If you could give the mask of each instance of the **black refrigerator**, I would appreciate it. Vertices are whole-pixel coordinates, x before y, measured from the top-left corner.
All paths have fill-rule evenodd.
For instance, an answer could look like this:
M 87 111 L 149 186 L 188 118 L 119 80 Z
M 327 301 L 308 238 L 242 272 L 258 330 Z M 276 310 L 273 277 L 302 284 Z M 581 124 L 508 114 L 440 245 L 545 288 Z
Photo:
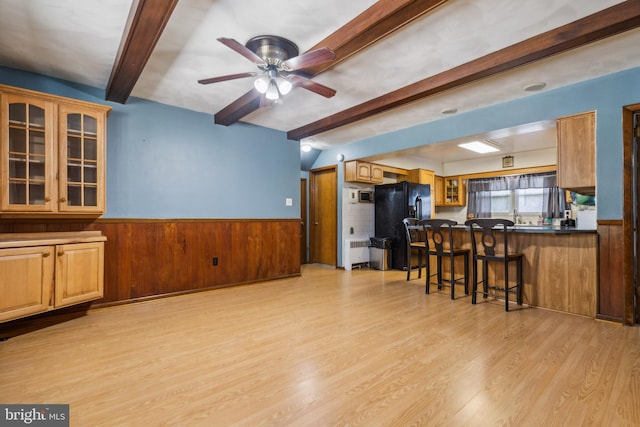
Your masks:
M 406 239 L 403 219 L 409 217 L 421 219 L 427 219 L 431 217 L 431 190 L 429 184 L 419 184 L 403 182 L 379 185 L 375 186 L 375 237 L 391 239 L 391 268 L 401 270 L 407 267 Z

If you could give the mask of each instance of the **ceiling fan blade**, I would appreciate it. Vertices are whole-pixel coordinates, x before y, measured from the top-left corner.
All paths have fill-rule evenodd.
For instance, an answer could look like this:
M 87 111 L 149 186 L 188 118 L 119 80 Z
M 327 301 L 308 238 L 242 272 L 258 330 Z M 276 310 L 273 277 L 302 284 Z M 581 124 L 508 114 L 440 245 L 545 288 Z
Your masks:
M 244 78 L 258 75 L 260 73 L 254 72 L 247 72 L 245 73 L 241 73 L 221 76 L 210 78 L 198 80 L 198 83 L 203 84 L 208 84 L 220 82 L 230 80 Z
M 253 112 L 261 107 L 261 94 L 256 90 L 252 88 L 251 90 L 225 107 L 214 115 L 214 122 L 221 125 L 228 126 L 238 121 L 243 117 Z
M 234 39 L 228 38 L 218 38 L 217 40 L 225 45 L 243 56 L 251 61 L 257 65 L 268 66 L 268 65 L 262 58 L 252 51 Z
M 322 63 L 334 60 L 335 58 L 335 53 L 331 49 L 325 48 L 321 48 L 289 59 L 283 62 L 282 66 L 284 70 L 293 71 Z
M 333 97 L 337 92 L 333 89 L 311 80 L 298 75 L 291 75 L 289 78 L 291 79 L 295 86 L 298 86 L 323 96 L 327 98 Z

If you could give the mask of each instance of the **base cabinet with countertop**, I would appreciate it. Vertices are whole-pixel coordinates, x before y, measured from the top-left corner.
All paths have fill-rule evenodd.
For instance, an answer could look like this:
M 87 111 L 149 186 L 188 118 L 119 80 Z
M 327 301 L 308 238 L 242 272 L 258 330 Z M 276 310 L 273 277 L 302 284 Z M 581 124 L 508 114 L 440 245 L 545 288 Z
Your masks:
M 100 232 L 86 231 L 82 232 L 38 233 L 14 233 L 0 234 L 0 322 L 7 321 L 101 298 L 103 294 L 104 283 L 104 243 L 106 239 Z
M 524 227 L 514 230 L 509 236 L 509 248 L 524 254 L 523 274 L 523 299 L 525 305 L 549 309 L 594 318 L 597 313 L 598 287 L 598 236 L 596 230 L 565 229 L 550 227 Z M 456 247 L 471 249 L 469 230 L 463 226 L 458 226 L 453 232 Z M 501 268 L 489 266 L 489 281 L 503 280 L 504 274 Z M 515 270 L 512 266 L 508 277 L 515 279 Z M 456 265 L 456 274 L 462 274 L 462 265 Z M 444 271 L 448 271 L 447 266 L 443 264 Z M 470 259 L 469 272 L 472 270 Z M 481 274 L 481 265 L 479 265 L 479 274 Z M 483 301 L 479 296 L 478 301 Z

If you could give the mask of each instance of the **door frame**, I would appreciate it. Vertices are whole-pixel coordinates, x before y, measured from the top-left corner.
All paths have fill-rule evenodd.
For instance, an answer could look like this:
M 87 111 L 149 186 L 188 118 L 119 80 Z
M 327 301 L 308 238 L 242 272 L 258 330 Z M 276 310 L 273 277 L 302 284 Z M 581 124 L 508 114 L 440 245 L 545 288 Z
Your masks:
M 622 113 L 623 155 L 623 280 L 624 315 L 623 323 L 627 325 L 633 325 L 640 322 L 640 308 L 638 302 L 638 291 L 635 274 L 635 267 L 639 261 L 635 254 L 634 229 L 637 229 L 639 218 L 634 218 L 634 199 L 636 204 L 635 211 L 640 211 L 640 203 L 634 196 L 634 174 L 636 178 L 640 172 L 638 165 L 634 166 L 633 158 L 634 132 L 634 115 L 640 112 L 640 104 L 634 104 L 623 107 Z
M 308 263 L 308 252 L 307 248 L 308 236 L 308 229 L 307 225 L 308 211 L 307 188 L 307 178 L 301 178 L 300 181 L 300 261 L 301 265 Z
M 316 258 L 316 248 L 317 244 L 315 236 L 316 234 L 314 228 L 312 232 L 313 225 L 317 223 L 319 218 L 316 218 L 316 205 L 318 202 L 318 195 L 316 189 L 316 174 L 330 171 L 334 171 L 336 192 L 332 195 L 336 200 L 336 209 L 333 215 L 335 215 L 335 223 L 338 224 L 338 210 L 339 206 L 337 198 L 338 196 L 338 173 L 337 164 L 324 167 L 310 170 L 309 177 L 309 226 L 309 262 L 313 263 Z M 335 258 L 333 261 L 333 266 L 338 267 L 338 249 L 336 244 L 335 251 Z M 338 232 L 337 227 L 331 231 L 336 242 L 338 242 Z

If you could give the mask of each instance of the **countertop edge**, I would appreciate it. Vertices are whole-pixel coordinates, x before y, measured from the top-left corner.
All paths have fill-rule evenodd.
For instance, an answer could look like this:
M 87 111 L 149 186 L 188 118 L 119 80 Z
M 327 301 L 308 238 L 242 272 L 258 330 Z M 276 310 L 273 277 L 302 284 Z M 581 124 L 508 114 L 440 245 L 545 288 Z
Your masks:
M 83 231 L 79 232 L 67 232 L 33 233 L 4 233 L 0 234 L 0 249 L 19 248 L 24 247 L 45 246 L 76 243 L 87 243 L 105 241 L 108 239 L 99 231 Z
M 528 227 L 524 226 L 520 227 L 516 226 L 517 227 L 508 227 L 509 232 L 535 234 L 597 234 L 597 229 L 587 229 L 572 227 L 550 226 L 534 226 Z M 452 228 L 459 230 L 469 231 L 469 227 L 464 225 L 457 225 Z M 501 229 L 497 230 L 501 232 Z

